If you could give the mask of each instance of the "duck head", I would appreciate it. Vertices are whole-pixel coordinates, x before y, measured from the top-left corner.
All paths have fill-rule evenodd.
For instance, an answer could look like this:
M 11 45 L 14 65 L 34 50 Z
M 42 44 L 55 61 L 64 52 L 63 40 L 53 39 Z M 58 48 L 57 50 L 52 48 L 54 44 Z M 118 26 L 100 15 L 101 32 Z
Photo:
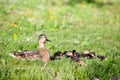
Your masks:
M 45 34 L 40 34 L 39 37 L 39 43 L 44 43 L 48 41 L 51 42 L 46 36 Z

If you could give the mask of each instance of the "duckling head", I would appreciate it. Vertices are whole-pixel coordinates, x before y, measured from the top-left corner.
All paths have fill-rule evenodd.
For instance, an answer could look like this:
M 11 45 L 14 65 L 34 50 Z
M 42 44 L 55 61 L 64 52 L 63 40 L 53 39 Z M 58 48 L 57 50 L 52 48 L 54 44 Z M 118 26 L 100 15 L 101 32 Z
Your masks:
M 39 41 L 40 43 L 44 43 L 48 41 L 52 42 L 45 36 L 47 35 L 43 34 L 40 34 L 39 37 Z

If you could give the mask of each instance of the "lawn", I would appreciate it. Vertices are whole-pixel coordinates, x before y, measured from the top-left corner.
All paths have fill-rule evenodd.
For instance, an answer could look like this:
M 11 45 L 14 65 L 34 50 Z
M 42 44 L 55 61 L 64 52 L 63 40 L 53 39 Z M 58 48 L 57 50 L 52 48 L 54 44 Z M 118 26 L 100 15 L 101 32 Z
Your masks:
M 113 77 L 117 77 L 120 79 L 120 42 L 120 0 L 0 0 L 0 80 L 92 80 L 95 76 L 101 80 L 112 80 Z M 106 56 L 108 60 L 102 61 L 95 59 L 87 59 L 81 58 L 86 65 L 80 66 L 74 62 L 68 59 L 64 58 L 60 60 L 50 61 L 47 64 L 45 70 L 43 67 L 44 63 L 39 60 L 28 61 L 27 59 L 23 60 L 18 60 L 11 57 L 9 55 L 10 52 L 21 50 L 38 50 L 38 35 L 42 33 L 46 34 L 48 38 L 53 42 L 49 43 L 46 43 L 46 46 L 52 56 L 56 51 L 74 50 L 75 48 L 78 52 L 82 52 L 85 50 L 95 51 L 97 54 Z

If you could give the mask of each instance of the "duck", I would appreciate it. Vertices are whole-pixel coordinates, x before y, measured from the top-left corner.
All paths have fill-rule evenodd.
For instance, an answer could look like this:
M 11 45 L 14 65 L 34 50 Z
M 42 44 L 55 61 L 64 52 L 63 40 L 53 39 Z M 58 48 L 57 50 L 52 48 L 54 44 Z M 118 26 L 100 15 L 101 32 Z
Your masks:
M 78 52 L 75 50 L 71 51 L 73 52 L 74 57 L 79 58 L 82 56 L 80 52 Z
M 64 50 L 63 55 L 68 58 L 72 58 L 77 55 L 75 55 L 76 50 L 71 50 L 73 51 L 65 51 Z
M 98 55 L 97 54 L 97 58 L 101 60 L 102 61 L 107 59 L 107 57 L 106 56 Z
M 59 59 L 60 60 L 63 55 L 64 54 L 60 51 L 56 51 L 58 52 L 55 52 L 53 56 L 51 56 L 50 60 L 55 60 Z
M 61 57 L 63 57 L 64 56 L 68 58 L 73 58 L 77 57 L 76 50 L 71 50 L 73 51 L 64 51 L 63 53 L 60 51 L 55 52 L 53 56 L 51 56 L 51 60 L 54 60 L 59 59 L 60 61 Z
M 79 58 L 83 55 L 82 54 L 73 49 L 72 51 L 64 51 L 63 55 L 67 57 L 68 58 Z
M 39 59 L 43 62 L 48 62 L 50 59 L 50 54 L 48 50 L 46 49 L 45 44 L 46 42 L 50 42 L 52 41 L 48 39 L 45 34 L 40 34 L 39 36 L 38 45 L 39 49 L 37 50 L 26 50 L 15 52 L 10 53 L 9 55 L 14 58 L 19 59 L 23 59 L 27 58 L 28 60 Z
M 78 59 L 76 59 L 77 64 L 80 66 L 85 65 L 85 64 L 82 60 Z
M 86 50 L 82 53 L 82 57 L 88 58 L 91 59 L 95 57 L 96 57 L 96 53 L 95 52 L 91 52 L 87 50 Z
M 82 53 L 82 57 L 90 59 L 95 58 L 97 58 L 101 60 L 101 61 L 106 60 L 106 56 L 101 55 L 97 55 L 96 52 L 91 52 L 87 50 L 86 50 Z
M 78 51 L 77 53 L 76 50 L 71 50 L 73 51 L 64 51 L 63 55 L 67 57 L 65 58 L 68 58 L 72 60 L 73 61 L 74 61 L 80 66 L 84 65 L 84 62 L 80 59 L 78 59 L 82 56 L 81 55 Z
M 73 52 L 73 57 L 70 59 L 76 62 L 79 66 L 85 65 L 85 63 L 80 59 L 81 55 L 78 51 L 77 53 L 76 50 L 71 51 Z

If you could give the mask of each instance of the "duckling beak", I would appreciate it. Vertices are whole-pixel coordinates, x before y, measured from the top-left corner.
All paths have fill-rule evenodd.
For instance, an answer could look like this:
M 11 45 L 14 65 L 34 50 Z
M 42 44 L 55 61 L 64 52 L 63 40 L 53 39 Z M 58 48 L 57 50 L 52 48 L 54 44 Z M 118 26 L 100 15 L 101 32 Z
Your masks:
M 47 41 L 51 42 L 51 39 L 50 41 L 47 37 L 46 40 Z

